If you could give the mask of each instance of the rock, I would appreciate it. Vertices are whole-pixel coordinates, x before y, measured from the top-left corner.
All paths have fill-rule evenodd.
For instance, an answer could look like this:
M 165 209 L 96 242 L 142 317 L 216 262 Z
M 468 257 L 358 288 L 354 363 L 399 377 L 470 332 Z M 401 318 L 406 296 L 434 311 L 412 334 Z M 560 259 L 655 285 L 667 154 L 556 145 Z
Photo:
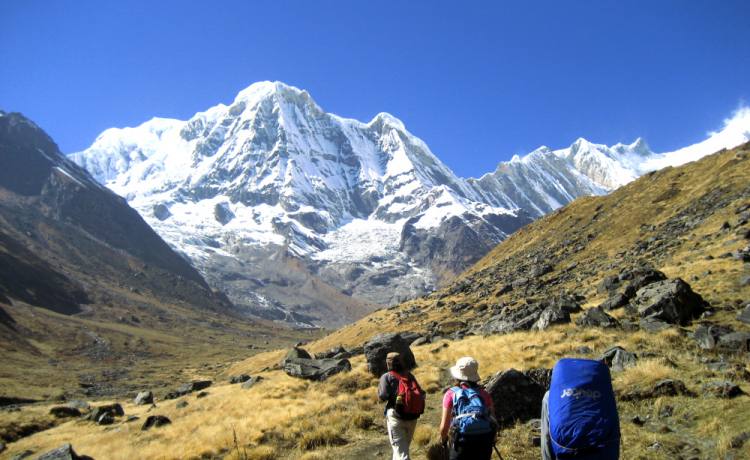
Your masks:
M 171 213 L 166 205 L 160 203 L 153 206 L 153 214 L 158 220 L 163 221 L 167 219 L 171 216 Z
M 547 307 L 540 315 L 533 327 L 535 329 L 544 330 L 554 324 L 561 324 L 570 323 L 571 320 L 569 312 L 557 307 Z
M 730 442 L 730 447 L 733 449 L 738 449 L 742 447 L 747 440 L 750 440 L 750 432 L 743 432 L 738 435 L 732 438 Z
M 77 400 L 72 400 L 68 402 L 67 401 L 66 406 L 69 407 L 74 408 L 79 410 L 80 411 L 90 411 L 91 407 L 89 403 L 85 401 Z
M 188 383 L 182 385 L 172 392 L 168 393 L 165 397 L 167 400 L 171 399 L 175 399 L 193 392 L 199 391 L 209 387 L 212 385 L 212 381 L 208 380 L 204 380 L 200 381 L 195 381 Z
M 0 441 L 0 453 L 4 452 L 6 449 L 6 447 L 4 443 Z
M 196 394 L 196 399 L 197 399 L 203 398 L 209 395 L 209 392 L 203 391 L 201 391 Z
M 236 384 L 243 383 L 249 380 L 252 377 L 246 374 L 240 374 L 242 375 L 232 376 L 230 377 L 229 382 L 231 384 Z
M 430 338 L 428 337 L 423 336 L 418 338 L 409 345 L 412 346 L 418 346 L 431 343 L 430 342 Z
M 183 400 L 182 400 L 178 402 L 175 407 L 178 409 L 181 409 L 186 407 L 190 404 L 187 401 Z
M 162 426 L 167 425 L 172 423 L 170 419 L 165 416 L 161 415 L 152 415 L 147 418 L 143 425 L 141 429 L 143 431 Z
M 721 351 L 744 353 L 750 352 L 750 333 L 746 332 L 735 332 L 727 334 L 721 336 L 717 345 L 717 349 Z
M 597 287 L 597 293 L 604 293 L 608 292 L 613 291 L 618 287 L 620 283 L 620 278 L 616 275 L 612 275 L 606 277 L 601 281 Z
M 631 421 L 632 423 L 638 426 L 643 426 L 646 422 L 646 420 L 641 417 L 637 415 L 633 417 L 632 416 Z
M 528 304 L 514 309 L 506 308 L 499 314 L 494 316 L 488 320 L 482 321 L 474 327 L 473 332 L 484 335 L 499 334 L 503 334 L 521 330 L 530 330 L 538 320 L 545 306 L 541 304 Z
M 639 268 L 629 272 L 631 280 L 628 286 L 628 290 L 635 294 L 640 289 L 653 283 L 668 279 L 663 272 L 645 267 L 647 268 Z
M 65 444 L 58 448 L 51 451 L 45 453 L 38 457 L 37 460 L 91 460 L 90 457 L 77 455 L 70 444 Z
M 658 416 L 659 415 L 660 418 L 667 418 L 672 417 L 672 416 L 674 412 L 674 406 L 670 405 L 665 405 L 660 408 Z
M 617 309 L 623 307 L 629 303 L 629 298 L 623 293 L 616 293 L 599 306 L 599 308 L 608 311 Z
M 692 334 L 693 338 L 701 349 L 707 350 L 711 350 L 715 349 L 721 336 L 732 332 L 732 330 L 725 326 L 709 324 L 700 324 Z
M 739 386 L 729 381 L 721 381 L 717 382 L 709 382 L 703 385 L 702 387 L 704 394 L 724 398 L 733 398 L 745 394 Z
M 252 377 L 243 383 L 241 386 L 242 389 L 248 389 L 250 388 L 262 380 L 263 380 L 263 377 L 259 376 L 254 376 L 256 377 Z
M 652 333 L 656 333 L 665 329 L 671 327 L 671 324 L 660 320 L 653 317 L 649 317 L 643 318 L 639 321 L 639 328 L 648 332 Z
M 313 359 L 313 357 L 305 350 L 299 347 L 295 346 L 287 352 L 286 356 L 282 362 L 288 359 Z
M 496 418 L 501 427 L 508 427 L 514 425 L 517 421 L 524 422 L 539 417 L 543 396 L 547 389 L 543 382 L 538 381 L 544 376 L 552 372 L 545 369 L 541 372 L 534 372 L 534 376 L 512 369 L 494 374 L 486 383 L 485 387 L 492 397 L 496 412 Z
M 153 404 L 154 400 L 154 394 L 150 391 L 143 391 L 138 393 L 134 400 L 134 405 L 140 405 Z
M 285 360 L 283 367 L 284 372 L 289 376 L 316 381 L 324 381 L 329 377 L 338 373 L 351 370 L 351 365 L 348 359 L 337 360 L 335 359 L 324 359 L 320 360 L 310 359 L 293 359 Z
M 21 460 L 30 457 L 34 452 L 30 450 L 27 449 L 15 455 L 10 459 L 13 460 Z
M 110 413 L 103 413 L 95 420 L 98 425 L 109 425 L 113 424 L 115 420 L 114 416 Z
M 593 352 L 593 351 L 590 347 L 586 346 L 579 346 L 581 347 L 577 347 L 574 351 L 578 354 L 589 354 Z
M 87 418 L 92 421 L 99 424 L 110 424 L 114 422 L 114 417 L 122 416 L 124 415 L 124 411 L 121 405 L 117 403 L 105 405 L 94 408 Z M 106 423 L 102 423 L 103 420 Z
M 77 409 L 72 407 L 64 406 L 58 406 L 50 409 L 50 414 L 57 418 L 80 417 L 82 413 Z
M 691 396 L 695 395 L 688 389 L 682 381 L 674 379 L 665 379 L 656 382 L 652 388 L 645 390 L 627 392 L 619 398 L 624 401 L 629 401 L 655 398 L 663 396 L 676 396 L 680 395 Z
M 738 313 L 737 320 L 745 323 L 750 324 L 750 306 L 746 306 L 739 314 Z
M 386 372 L 386 355 L 390 352 L 397 352 L 401 354 L 401 358 L 406 368 L 410 370 L 416 368 L 416 361 L 407 341 L 397 333 L 388 333 L 378 335 L 365 344 L 364 349 L 365 357 L 368 365 L 368 369 L 373 376 L 379 377 Z
M 658 319 L 673 324 L 687 325 L 694 318 L 698 318 L 705 309 L 707 305 L 701 296 L 692 291 L 689 285 L 680 278 L 654 282 L 638 290 L 633 302 L 639 316 L 643 318 L 649 317 Z
M 637 355 L 627 351 L 623 348 L 619 346 L 614 346 L 603 353 L 598 359 L 603 362 L 614 371 L 623 371 L 625 368 L 634 366 L 637 362 Z
M 586 310 L 582 316 L 576 321 L 576 325 L 580 327 L 597 327 L 610 328 L 619 326 L 619 322 L 614 318 L 606 313 L 599 306 Z

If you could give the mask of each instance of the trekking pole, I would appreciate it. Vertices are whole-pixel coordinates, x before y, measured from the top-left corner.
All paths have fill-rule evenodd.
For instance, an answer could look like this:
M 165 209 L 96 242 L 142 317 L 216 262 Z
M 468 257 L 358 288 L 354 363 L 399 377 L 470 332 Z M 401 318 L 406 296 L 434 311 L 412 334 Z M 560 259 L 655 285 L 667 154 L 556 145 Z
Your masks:
M 503 458 L 495 444 L 493 444 L 493 448 L 500 460 L 503 460 Z

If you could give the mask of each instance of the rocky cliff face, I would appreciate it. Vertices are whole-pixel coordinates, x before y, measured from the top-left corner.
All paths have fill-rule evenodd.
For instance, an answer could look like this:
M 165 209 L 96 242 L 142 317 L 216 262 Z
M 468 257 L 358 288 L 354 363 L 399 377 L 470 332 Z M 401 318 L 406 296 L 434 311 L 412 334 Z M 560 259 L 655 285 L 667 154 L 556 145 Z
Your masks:
M 609 147 L 580 140 L 562 151 L 544 148 L 502 164 L 494 172 L 477 179 L 461 179 L 439 160 L 423 141 L 409 133 L 398 119 L 382 113 L 366 124 L 324 112 L 306 92 L 280 83 L 262 82 L 241 91 L 230 105 L 220 104 L 185 121 L 154 119 L 136 128 L 110 129 L 101 134 L 89 149 L 69 156 L 102 183 L 126 199 L 167 242 L 194 262 L 212 285 L 226 291 L 235 303 L 248 312 L 276 319 L 302 315 L 306 324 L 341 325 L 380 305 L 386 305 L 427 292 L 473 263 L 520 226 L 583 195 L 602 194 L 641 175 L 648 160 L 662 157 L 651 152 L 643 141 Z
M 0 220 L 3 224 L 0 233 L 0 258 L 4 261 L 0 270 L 0 295 L 67 314 L 81 312 L 81 305 L 89 303 L 88 287 L 95 282 L 78 275 L 82 272 L 101 276 L 101 281 L 127 284 L 132 276 L 135 262 L 146 267 L 131 287 L 153 290 L 156 295 L 168 296 L 182 290 L 179 296 L 191 303 L 214 309 L 229 308 L 229 302 L 215 295 L 202 277 L 188 262 L 173 251 L 122 198 L 97 182 L 83 169 L 63 156 L 49 136 L 32 122 L 19 114 L 0 112 Z

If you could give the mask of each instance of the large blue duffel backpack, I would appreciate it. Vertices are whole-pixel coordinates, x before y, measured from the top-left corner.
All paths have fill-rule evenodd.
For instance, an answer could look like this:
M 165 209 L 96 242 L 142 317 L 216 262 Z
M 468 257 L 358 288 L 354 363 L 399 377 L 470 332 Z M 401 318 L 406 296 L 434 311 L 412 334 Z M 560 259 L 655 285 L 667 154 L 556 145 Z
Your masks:
M 618 416 L 609 369 L 603 362 L 593 360 L 564 358 L 558 361 L 552 372 L 549 396 L 549 431 L 555 456 L 560 459 L 593 459 L 610 460 L 619 458 L 620 433 Z

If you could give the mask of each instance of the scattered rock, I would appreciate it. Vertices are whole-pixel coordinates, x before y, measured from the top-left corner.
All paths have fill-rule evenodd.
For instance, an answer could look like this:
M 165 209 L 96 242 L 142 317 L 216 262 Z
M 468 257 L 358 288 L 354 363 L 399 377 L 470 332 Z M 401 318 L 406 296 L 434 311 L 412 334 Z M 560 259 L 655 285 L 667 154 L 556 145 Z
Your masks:
M 187 401 L 183 400 L 182 400 L 178 402 L 175 407 L 178 409 L 181 409 L 186 407 L 190 404 Z
M 662 281 L 667 279 L 666 275 L 662 272 L 648 267 L 642 267 L 629 272 L 628 275 L 631 280 L 628 286 L 628 292 L 634 294 L 639 290 L 644 287 L 657 282 Z
M 727 334 L 721 336 L 717 345 L 717 349 L 722 351 L 743 353 L 750 352 L 750 333 L 746 332 L 735 332 Z
M 639 328 L 651 333 L 656 333 L 672 326 L 670 324 L 653 317 L 648 317 L 646 318 L 642 318 L 639 322 Z
M 638 359 L 636 354 L 627 351 L 623 348 L 619 346 L 614 346 L 603 353 L 598 359 L 603 362 L 614 371 L 623 371 L 625 368 L 634 366 Z
M 665 405 L 660 408 L 660 409 L 658 414 L 660 418 L 667 418 L 672 417 L 672 416 L 674 412 L 674 406 L 670 405 Z
M 546 307 L 545 305 L 533 303 L 524 305 L 516 308 L 504 308 L 501 313 L 490 318 L 489 320 L 483 321 L 476 325 L 473 332 L 485 335 L 498 334 L 504 334 L 521 330 L 530 330 L 537 322 L 541 314 Z
M 162 426 L 167 425 L 172 423 L 170 419 L 165 416 L 161 415 L 152 415 L 147 418 L 143 425 L 141 429 L 143 431 Z
M 140 417 L 133 415 L 131 415 L 127 417 L 125 421 L 126 423 L 130 423 L 136 421 L 140 419 Z
M 77 400 L 72 400 L 68 402 L 67 401 L 66 406 L 69 407 L 74 408 L 79 410 L 80 411 L 90 411 L 91 407 L 89 403 L 85 401 Z
M 705 309 L 707 305 L 701 296 L 692 291 L 689 285 L 681 279 L 676 279 L 657 281 L 638 290 L 633 302 L 639 316 L 643 318 L 649 317 L 658 319 L 673 324 L 687 325 L 694 318 L 698 318 Z
M 4 452 L 6 449 L 6 447 L 4 443 L 2 442 L 0 442 L 0 453 Z
M 21 460 L 30 457 L 34 452 L 30 450 L 25 450 L 15 455 L 10 459 L 12 460 Z
M 733 332 L 729 327 L 707 323 L 706 323 L 698 326 L 692 335 L 694 340 L 695 340 L 700 348 L 706 350 L 712 350 L 716 347 L 721 336 Z
M 739 314 L 738 313 L 737 320 L 745 323 L 750 324 L 750 306 L 746 306 Z
M 351 370 L 351 365 L 348 359 L 337 360 L 335 359 L 324 359 L 320 360 L 310 359 L 293 359 L 285 360 L 283 367 L 284 372 L 289 376 L 316 381 L 324 381 L 329 377 L 338 373 Z
M 399 352 L 406 368 L 410 370 L 416 368 L 416 361 L 407 341 L 398 333 L 379 334 L 364 345 L 364 351 L 365 357 L 368 365 L 368 369 L 373 376 L 379 377 L 386 372 L 386 355 L 390 352 Z
M 101 425 L 105 425 L 114 423 L 114 418 L 120 416 L 124 416 L 124 411 L 121 405 L 117 403 L 105 405 L 94 408 L 87 418 L 96 423 Z
M 77 455 L 70 444 L 65 444 L 65 445 L 39 456 L 37 460 L 91 460 L 90 457 Z
M 548 307 L 540 314 L 539 318 L 532 328 L 540 330 L 544 330 L 554 324 L 563 324 L 571 322 L 570 313 L 558 307 Z
M 623 307 L 629 303 L 629 298 L 623 293 L 615 293 L 607 300 L 598 307 L 607 311 L 614 310 Z
M 619 326 L 619 322 L 613 317 L 604 312 L 599 306 L 586 310 L 580 318 L 576 321 L 576 325 L 580 327 L 597 327 L 610 328 Z
M 486 381 L 485 387 L 492 397 L 496 411 L 496 418 L 501 427 L 513 426 L 517 421 L 524 422 L 539 417 L 543 397 L 548 387 L 551 371 L 547 369 L 536 370 L 521 372 L 514 369 L 510 369 L 495 374 Z
M 134 400 L 134 405 L 140 405 L 153 404 L 154 400 L 154 394 L 150 391 L 143 391 L 138 393 Z
M 410 346 L 418 346 L 431 343 L 430 338 L 425 336 L 418 337 L 415 341 L 411 342 Z
M 624 401 L 628 401 L 655 398 L 663 396 L 675 396 L 679 395 L 694 396 L 692 392 L 688 390 L 684 383 L 682 381 L 674 379 L 666 379 L 656 382 L 651 389 L 637 391 L 632 391 L 624 394 L 619 398 Z
M 638 426 L 643 426 L 646 422 L 646 420 L 637 415 L 633 417 L 632 416 L 631 421 L 632 423 Z
M 593 351 L 590 347 L 586 346 L 580 346 L 573 351 L 578 354 L 589 354 L 593 352 Z
M 208 380 L 201 381 L 195 381 L 188 383 L 182 385 L 172 392 L 165 395 L 165 399 L 175 399 L 193 392 L 199 391 L 209 387 L 212 385 L 212 381 Z
M 200 399 L 205 397 L 209 395 L 209 392 L 203 391 L 196 393 L 196 399 Z
M 297 346 L 295 346 L 289 351 L 282 362 L 289 359 L 313 359 L 313 357 L 305 350 Z
M 77 409 L 72 407 L 64 406 L 58 406 L 50 409 L 50 414 L 58 418 L 81 417 L 81 412 Z
M 722 398 L 733 398 L 745 394 L 739 386 L 729 381 L 722 381 L 718 382 L 709 382 L 703 385 L 703 390 L 704 394 Z
M 242 375 L 232 376 L 230 377 L 229 382 L 231 384 L 236 384 L 243 383 L 249 380 L 252 377 L 246 374 L 240 374 Z
M 255 385 L 257 383 L 264 379 L 260 376 L 254 376 L 256 377 L 252 377 L 243 383 L 241 386 L 242 389 L 248 389 Z

